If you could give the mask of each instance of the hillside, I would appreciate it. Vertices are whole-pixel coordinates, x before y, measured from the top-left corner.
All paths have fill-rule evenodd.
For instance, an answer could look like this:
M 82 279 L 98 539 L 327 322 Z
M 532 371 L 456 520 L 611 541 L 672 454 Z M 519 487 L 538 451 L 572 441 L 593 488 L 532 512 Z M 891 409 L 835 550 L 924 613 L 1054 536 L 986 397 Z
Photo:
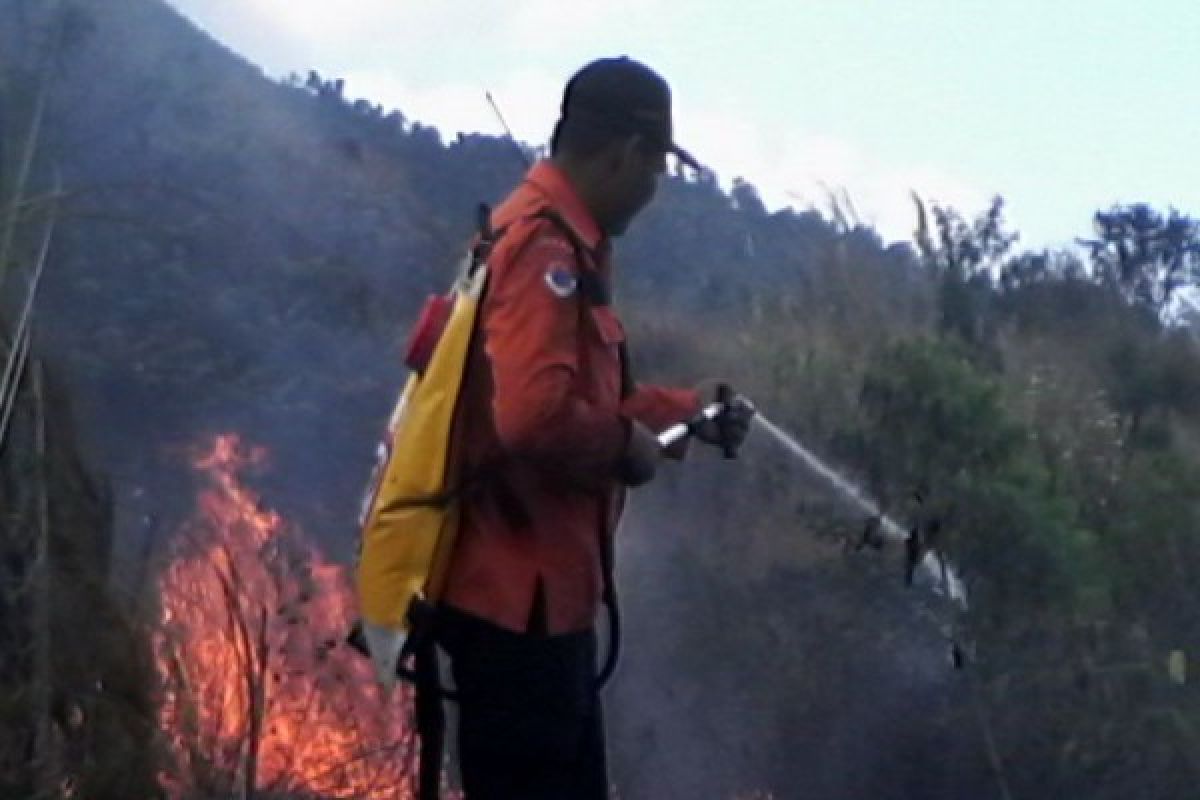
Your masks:
M 373 436 L 400 375 L 396 354 L 406 321 L 427 293 L 440 290 L 470 227 L 475 203 L 498 200 L 523 169 L 510 142 L 476 135 L 444 144 L 436 131 L 328 91 L 276 84 L 157 2 L 117 0 L 88 6 L 86 30 L 66 55 L 57 86 L 47 151 L 57 154 L 66 185 L 79 188 L 70 210 L 75 220 L 44 289 L 45 346 L 63 358 L 89 429 L 98 432 L 105 457 L 127 488 L 163 454 L 125 444 L 185 438 L 198 427 L 246 430 L 276 451 L 295 485 L 326 484 L 331 519 L 343 518 L 359 487 Z M 812 271 L 813 253 L 832 241 L 832 228 L 816 216 L 737 211 L 715 185 L 673 179 L 647 218 L 622 246 L 622 295 L 631 306 L 669 296 L 669 313 L 681 317 L 720 309 L 733 316 L 750 305 L 749 297 L 781 281 L 800 283 Z
M 960 568 L 972 600 L 961 614 L 905 588 L 902 554 L 872 552 L 859 519 L 834 503 L 828 487 L 757 432 L 737 464 L 701 455 L 636 496 L 619 546 L 630 643 L 610 702 L 615 778 L 625 797 L 727 797 L 756 788 L 777 797 L 1184 796 L 1200 760 L 1200 704 L 1194 678 L 1178 673 L 1200 639 L 1194 588 L 1199 578 L 1200 362 L 1190 333 L 1161 323 L 1175 281 L 1195 283 L 1198 233 L 1188 216 L 1138 207 L 1111 210 L 1089 254 L 1019 252 L 998 202 L 975 217 L 917 203 L 914 244 L 889 244 L 839 213 L 768 211 L 745 181 L 727 193 L 705 175 L 673 175 L 618 249 L 618 298 L 640 376 L 685 383 L 716 375 L 747 391 L 770 418 L 792 431 Z M 403 376 L 397 353 L 409 320 L 427 294 L 444 288 L 479 201 L 497 201 L 524 169 L 511 141 L 477 134 L 445 142 L 438 131 L 361 99 L 335 78 L 316 75 L 275 82 L 156 0 L 72 2 L 65 26 L 54 5 L 17 0 L 0 8 L 1 185 L 8 192 L 41 79 L 53 78 L 32 181 L 42 191 L 61 180 L 66 200 L 37 309 L 35 347 L 70 397 L 85 458 L 110 484 L 115 545 L 97 522 L 65 526 L 105 552 L 93 569 L 157 609 L 155 576 L 208 513 L 210 461 L 194 468 L 219 433 L 235 433 L 258 456 L 234 459 L 251 487 L 221 483 L 222 497 L 256 526 L 302 528 L 335 563 L 352 560 L 354 514 L 381 423 Z M 20 270 L 0 284 L 0 317 L 15 319 Z M 19 255 L 35 251 L 38 216 L 19 214 Z M 965 670 L 947 663 L 948 638 L 971 657 Z

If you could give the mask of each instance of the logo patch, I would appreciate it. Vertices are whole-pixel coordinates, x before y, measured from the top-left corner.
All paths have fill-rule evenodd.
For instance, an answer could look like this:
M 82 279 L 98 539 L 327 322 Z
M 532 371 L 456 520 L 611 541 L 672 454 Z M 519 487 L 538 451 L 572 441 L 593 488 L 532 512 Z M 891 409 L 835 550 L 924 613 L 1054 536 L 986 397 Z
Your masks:
M 544 280 L 547 286 L 553 294 L 562 299 L 570 297 L 578 288 L 578 279 L 568 268 L 562 265 L 552 265 L 544 275 Z

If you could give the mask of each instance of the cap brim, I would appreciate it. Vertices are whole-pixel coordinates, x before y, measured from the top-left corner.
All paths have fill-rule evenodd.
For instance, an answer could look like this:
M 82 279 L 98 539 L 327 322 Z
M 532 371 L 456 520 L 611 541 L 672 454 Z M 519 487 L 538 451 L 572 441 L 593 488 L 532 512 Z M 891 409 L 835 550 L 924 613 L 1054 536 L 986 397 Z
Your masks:
M 669 148 L 668 151 L 677 157 L 681 163 L 695 170 L 699 171 L 703 169 L 702 165 L 686 150 L 681 147 L 676 143 L 672 143 Z

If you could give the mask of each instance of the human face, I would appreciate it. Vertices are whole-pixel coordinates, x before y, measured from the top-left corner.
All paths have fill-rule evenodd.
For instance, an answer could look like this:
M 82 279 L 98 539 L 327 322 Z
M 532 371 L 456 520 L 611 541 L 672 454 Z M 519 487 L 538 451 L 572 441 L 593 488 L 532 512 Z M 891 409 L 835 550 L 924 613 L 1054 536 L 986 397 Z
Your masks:
M 613 212 L 607 230 L 612 237 L 621 235 L 632 221 L 652 200 L 656 192 L 659 180 L 666 170 L 666 154 L 663 148 L 653 144 L 640 136 L 634 136 L 624 143 L 620 152 L 620 157 L 612 174 L 611 192 Z

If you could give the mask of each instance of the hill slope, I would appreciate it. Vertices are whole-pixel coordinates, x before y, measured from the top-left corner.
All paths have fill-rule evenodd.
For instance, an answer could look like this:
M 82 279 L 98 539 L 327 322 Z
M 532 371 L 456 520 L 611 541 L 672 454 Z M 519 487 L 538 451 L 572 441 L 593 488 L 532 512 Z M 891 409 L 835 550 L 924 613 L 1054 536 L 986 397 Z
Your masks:
M 62 56 L 46 152 L 78 194 L 71 203 L 73 222 L 44 288 L 43 333 L 47 347 L 65 361 L 85 419 L 118 477 L 118 495 L 161 474 L 162 443 L 181 444 L 198 430 L 238 429 L 273 448 L 297 492 L 279 486 L 284 504 L 326 523 L 346 518 L 367 467 L 372 439 L 401 376 L 395 352 L 406 321 L 427 293 L 440 290 L 470 228 L 475 203 L 499 199 L 523 171 L 510 142 L 476 135 L 444 145 L 437 132 L 361 101 L 351 104 L 329 80 L 308 88 L 271 82 L 253 67 L 190 25 L 158 0 L 115 0 L 85 5 L 85 22 Z M 710 180 L 689 183 L 675 177 L 620 250 L 623 264 L 621 295 L 636 320 L 638 306 L 664 309 L 667 317 L 715 313 L 736 318 L 781 280 L 799 283 L 811 268 L 812 256 L 835 236 L 816 214 L 767 216 L 759 207 L 740 211 Z M 653 370 L 662 360 L 651 342 L 641 363 Z M 313 485 L 321 485 L 326 514 L 311 504 Z M 0 17 L 11 42 L 17 22 L 12 14 Z M 861 247 L 880 252 L 868 235 Z

